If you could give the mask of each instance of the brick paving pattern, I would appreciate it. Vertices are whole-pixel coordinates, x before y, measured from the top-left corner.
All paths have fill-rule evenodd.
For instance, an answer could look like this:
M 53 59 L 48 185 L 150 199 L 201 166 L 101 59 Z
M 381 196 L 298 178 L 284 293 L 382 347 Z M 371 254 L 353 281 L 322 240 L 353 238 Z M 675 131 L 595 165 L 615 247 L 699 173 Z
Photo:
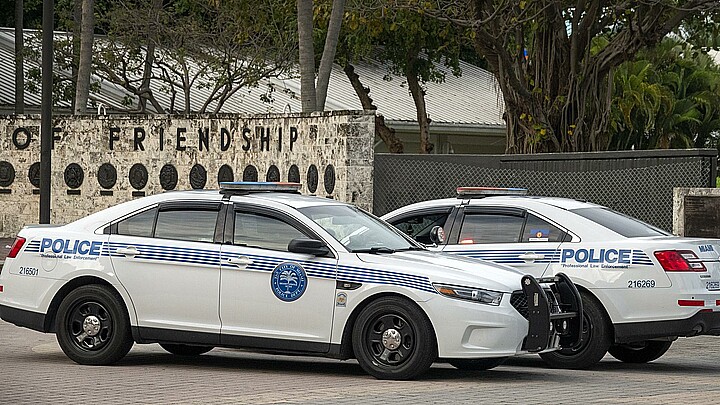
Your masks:
M 608 356 L 592 370 L 557 370 L 545 368 L 539 357 L 529 355 L 512 359 L 502 366 L 483 372 L 462 372 L 446 364 L 437 364 L 423 377 L 414 381 L 379 381 L 365 374 L 355 361 L 339 361 L 321 358 L 267 355 L 227 349 L 216 349 L 207 354 L 192 358 L 173 356 L 156 345 L 136 345 L 124 360 L 113 366 L 98 367 L 77 365 L 62 353 L 53 335 L 39 333 L 0 321 L 0 404 L 62 404 L 67 403 L 120 404 L 323 404 L 452 403 L 553 403 L 566 404 L 589 403 L 634 404 L 716 404 L 720 395 L 720 341 L 720 337 L 679 338 L 666 355 L 652 363 L 641 365 L 624 364 Z M 0 259 L 5 257 L 12 239 L 0 239 Z
M 577 371 L 546 369 L 537 356 L 525 356 L 511 360 L 493 370 L 482 372 L 462 372 L 444 364 L 436 364 L 423 378 L 413 381 L 380 381 L 366 375 L 355 362 L 305 357 L 276 356 L 225 349 L 216 349 L 205 355 L 193 358 L 183 358 L 166 353 L 157 345 L 136 345 L 127 357 L 115 366 L 98 367 L 77 365 L 64 356 L 52 335 L 38 333 L 0 321 L 0 403 L 17 404 L 64 403 L 74 402 L 111 404 L 154 403 L 224 404 L 229 403 L 270 404 L 318 404 L 459 403 L 644 403 L 657 404 L 676 403 L 712 404 L 720 397 L 720 386 L 717 382 L 720 371 L 718 337 L 701 337 L 678 340 L 666 355 L 653 363 L 642 365 L 623 364 L 608 356 L 592 370 Z

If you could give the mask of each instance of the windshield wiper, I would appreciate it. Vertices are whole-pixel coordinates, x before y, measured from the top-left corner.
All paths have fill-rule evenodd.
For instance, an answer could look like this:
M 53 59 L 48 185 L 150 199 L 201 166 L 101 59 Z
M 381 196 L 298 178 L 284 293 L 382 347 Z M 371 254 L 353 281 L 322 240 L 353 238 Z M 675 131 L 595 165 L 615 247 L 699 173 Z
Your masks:
M 374 254 L 385 253 L 389 254 L 395 252 L 395 250 L 387 247 L 381 246 L 377 246 L 366 249 L 357 249 L 350 251 L 353 253 L 369 253 Z
M 396 252 L 401 251 L 412 251 L 423 250 L 427 250 L 427 249 L 423 247 L 411 246 L 410 247 L 398 249 L 395 250 Z

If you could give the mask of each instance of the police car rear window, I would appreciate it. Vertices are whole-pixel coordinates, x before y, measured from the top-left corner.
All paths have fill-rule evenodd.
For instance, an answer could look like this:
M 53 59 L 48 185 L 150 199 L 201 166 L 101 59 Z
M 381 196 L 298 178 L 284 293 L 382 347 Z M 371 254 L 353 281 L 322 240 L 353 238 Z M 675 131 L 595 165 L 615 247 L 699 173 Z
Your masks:
M 572 212 L 599 224 L 625 237 L 631 238 L 634 237 L 664 236 L 670 235 L 669 233 L 636 219 L 603 207 L 592 207 L 590 208 L 581 208 L 569 210 Z

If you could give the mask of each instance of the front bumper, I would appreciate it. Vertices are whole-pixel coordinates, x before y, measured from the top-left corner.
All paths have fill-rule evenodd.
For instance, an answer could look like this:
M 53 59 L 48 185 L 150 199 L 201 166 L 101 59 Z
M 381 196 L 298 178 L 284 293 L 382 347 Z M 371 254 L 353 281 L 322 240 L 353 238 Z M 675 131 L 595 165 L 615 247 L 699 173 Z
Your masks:
M 578 323 L 582 317 L 577 316 L 582 310 L 579 293 L 572 282 L 564 274 L 553 277 L 538 280 L 530 276 L 526 276 L 530 281 L 528 292 L 518 291 L 512 294 L 511 299 L 503 299 L 499 306 L 484 305 L 473 302 L 440 296 L 420 303 L 430 318 L 437 335 L 439 357 L 444 359 L 457 358 L 475 359 L 480 358 L 508 357 L 520 354 L 553 351 L 561 347 L 571 347 L 577 342 L 582 325 Z M 514 299 L 517 294 L 521 294 L 524 308 L 519 308 Z M 535 293 L 537 293 L 538 307 L 535 306 Z M 527 306 L 527 301 L 533 304 L 531 308 Z M 522 286 L 526 285 L 523 277 Z
M 582 302 L 579 292 L 568 276 L 563 273 L 559 273 L 553 277 L 536 279 L 528 274 L 522 278 L 522 292 L 514 292 L 511 298 L 511 304 L 529 321 L 528 334 L 523 342 L 522 349 L 534 353 L 568 347 L 573 347 L 579 343 L 582 329 Z M 548 286 L 544 288 L 541 283 Z

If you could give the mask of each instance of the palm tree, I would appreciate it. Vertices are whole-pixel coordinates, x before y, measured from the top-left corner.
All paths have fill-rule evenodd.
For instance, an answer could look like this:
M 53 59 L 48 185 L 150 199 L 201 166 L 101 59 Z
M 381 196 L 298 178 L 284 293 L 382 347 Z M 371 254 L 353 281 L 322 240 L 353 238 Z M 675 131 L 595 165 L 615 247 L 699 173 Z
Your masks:
M 284 286 L 287 292 L 289 292 L 290 288 L 298 285 L 297 275 L 293 272 L 289 270 L 285 270 L 280 274 L 279 278 L 280 284 Z
M 615 73 L 612 106 L 612 121 L 610 128 L 612 149 L 686 148 L 710 146 L 720 133 L 720 69 L 708 55 L 695 51 L 689 46 L 676 40 L 668 39 L 652 50 L 642 53 L 638 60 L 621 65 Z

